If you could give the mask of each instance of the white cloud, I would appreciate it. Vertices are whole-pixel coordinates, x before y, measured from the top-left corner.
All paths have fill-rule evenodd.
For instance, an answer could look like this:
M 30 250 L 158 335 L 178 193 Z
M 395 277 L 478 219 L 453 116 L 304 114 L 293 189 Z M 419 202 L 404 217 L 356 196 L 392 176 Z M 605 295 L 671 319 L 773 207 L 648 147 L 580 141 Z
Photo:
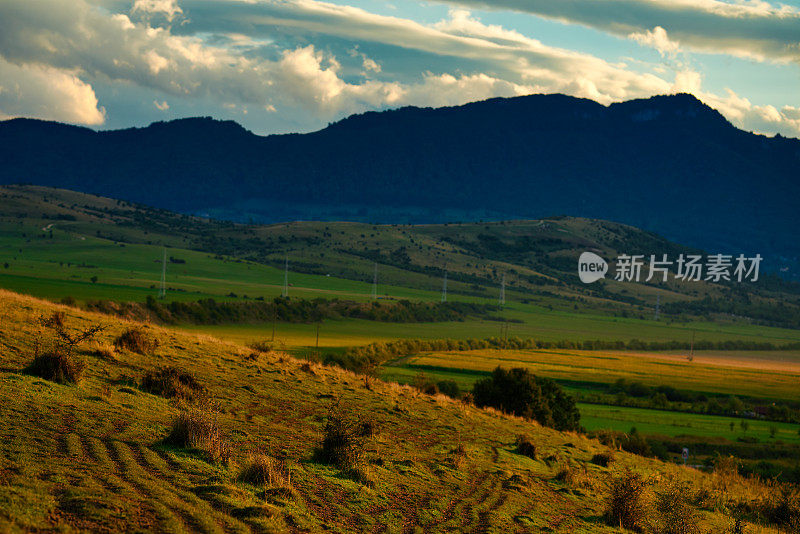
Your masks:
M 664 57 L 674 57 L 680 50 L 680 44 L 676 41 L 672 41 L 667 34 L 666 30 L 660 26 L 659 26 L 645 32 L 635 32 L 628 35 L 629 38 L 645 46 L 651 47 L 655 49 Z
M 156 100 L 154 100 L 153 103 L 156 108 L 161 111 L 166 111 L 169 109 L 169 105 L 167 101 L 163 101 L 159 102 Z
M 98 106 L 98 100 L 91 86 L 80 79 L 72 72 L 41 65 L 29 64 L 18 65 L 7 61 L 0 56 L 0 115 L 7 117 L 30 117 L 89 125 L 99 125 L 105 121 L 105 110 Z
M 800 119 L 795 112 L 799 109 L 787 106 L 779 110 L 771 105 L 754 105 L 749 99 L 740 96 L 730 89 L 726 89 L 726 96 L 720 96 L 709 93 L 702 93 L 696 96 L 703 101 L 723 114 L 737 127 L 758 133 L 772 134 L 779 132 L 789 136 L 800 138 Z
M 234 109 L 276 113 L 302 130 L 313 129 L 349 113 L 409 104 L 425 106 L 456 104 L 496 96 L 560 92 L 605 103 L 678 91 L 690 92 L 709 101 L 719 102 L 733 122 L 748 128 L 772 125 L 773 130 L 796 135 L 794 112 L 737 104 L 730 98 L 701 93 L 701 74 L 685 67 L 670 81 L 666 79 L 669 69 L 655 74 L 640 72 L 622 64 L 611 63 L 587 53 L 548 46 L 538 40 L 495 24 L 485 24 L 464 9 L 452 9 L 448 17 L 434 24 L 374 14 L 363 9 L 312 0 L 275 1 L 185 0 L 179 8 L 175 2 L 153 1 L 134 4 L 132 13 L 160 14 L 171 18 L 184 15 L 180 28 L 154 27 L 144 16 L 137 19 L 83 1 L 37 0 L 0 2 L 0 59 L 18 65 L 37 65 L 64 74 L 91 91 L 91 85 L 138 87 L 168 98 L 177 110 L 187 101 L 234 105 Z M 679 49 L 672 30 L 651 26 L 636 38 L 669 54 Z M 83 106 L 82 123 L 96 123 L 101 112 L 95 100 Z M 398 66 L 397 57 L 410 55 L 421 61 Z M 0 75 L 0 86 L 8 86 L 8 77 Z M 338 43 L 340 57 L 332 51 L 335 47 L 325 43 Z
M 378 73 L 380 73 L 382 69 L 380 65 L 372 59 L 368 57 L 364 56 L 363 59 L 362 65 L 365 71 L 372 71 Z
M 135 0 L 130 14 L 141 14 L 147 17 L 154 15 L 159 15 L 163 16 L 170 22 L 174 20 L 176 16 L 184 13 L 178 5 L 176 0 Z
M 697 94 L 701 92 L 702 78 L 699 72 L 689 69 L 685 69 L 676 73 L 675 81 L 672 87 L 672 92 L 679 93 L 684 93 Z
M 445 0 L 452 4 L 483 9 L 507 9 L 529 13 L 565 22 L 580 24 L 624 37 L 633 33 L 644 34 L 658 26 L 668 31 L 672 39 L 691 49 L 707 52 L 728 54 L 760 60 L 800 63 L 800 8 L 781 4 L 777 5 L 758 0 L 563 0 Z

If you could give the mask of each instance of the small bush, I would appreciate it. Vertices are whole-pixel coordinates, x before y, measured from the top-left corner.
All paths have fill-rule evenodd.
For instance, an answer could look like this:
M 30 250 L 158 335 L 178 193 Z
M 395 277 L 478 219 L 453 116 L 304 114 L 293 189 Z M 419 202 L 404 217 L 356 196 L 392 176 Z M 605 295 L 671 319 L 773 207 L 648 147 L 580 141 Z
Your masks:
M 761 500 L 756 504 L 756 508 L 760 516 L 772 524 L 784 527 L 791 532 L 800 532 L 800 489 L 787 485 L 778 487 L 762 496 Z
M 176 398 L 191 401 L 206 397 L 207 391 L 196 379 L 193 375 L 175 367 L 164 367 L 149 372 L 142 378 L 139 388 L 146 392 L 168 398 Z
M 196 449 L 205 452 L 212 461 L 227 461 L 230 457 L 230 449 L 217 423 L 215 414 L 196 408 L 182 410 L 173 422 L 169 435 L 164 439 L 164 443 L 183 448 Z
M 532 441 L 529 436 L 525 435 L 518 435 L 516 442 L 516 451 L 520 454 L 532 459 L 537 459 L 537 450 L 535 445 Z
M 28 374 L 61 384 L 75 384 L 79 382 L 86 368 L 86 362 L 81 358 L 67 351 L 62 350 L 58 348 L 54 348 L 53 350 L 37 355 L 24 371 Z
M 610 452 L 601 452 L 603 453 L 598 453 L 594 455 L 591 459 L 591 463 L 604 467 L 608 467 L 614 460 L 614 455 Z
M 578 430 L 580 414 L 574 399 L 552 380 L 534 375 L 524 368 L 514 368 L 507 370 L 498 366 L 490 376 L 477 381 L 474 385 L 472 391 L 475 403 L 479 407 L 489 406 L 499 410 L 529 419 L 537 420 L 541 425 L 563 430 Z
M 323 431 L 324 435 L 321 446 L 316 452 L 317 459 L 323 462 L 335 465 L 346 472 L 361 465 L 363 461 L 367 442 L 375 433 L 375 426 L 373 422 L 345 415 L 341 410 L 334 409 L 328 414 Z
M 284 462 L 275 459 L 263 454 L 258 454 L 250 457 L 240 472 L 238 478 L 239 481 L 249 483 L 254 485 L 271 487 L 276 488 L 291 488 L 291 478 L 290 473 Z
M 150 354 L 159 346 L 159 342 L 151 337 L 140 328 L 130 328 L 122 333 L 114 342 L 114 346 L 119 350 L 126 349 L 143 355 Z
M 460 397 L 460 389 L 458 385 L 454 380 L 450 379 L 451 380 L 442 380 L 436 383 L 436 386 L 439 392 L 452 398 L 456 399 Z
M 650 522 L 650 531 L 654 534 L 699 534 L 701 530 L 698 524 L 699 518 L 697 511 L 689 503 L 687 497 L 689 493 L 688 488 L 673 483 L 665 489 L 660 491 L 656 491 L 655 506 L 655 512 Z
M 38 318 L 38 325 L 44 328 L 50 335 L 46 338 L 38 337 L 34 344 L 34 360 L 22 371 L 30 374 L 48 380 L 63 384 L 74 384 L 79 382 L 86 367 L 86 361 L 75 353 L 76 348 L 83 343 L 89 341 L 106 328 L 100 325 L 92 325 L 82 329 L 71 329 L 66 326 L 66 314 L 62 311 L 55 311 L 48 317 L 42 316 Z
M 606 513 L 606 521 L 611 526 L 617 526 L 640 532 L 644 529 L 647 513 L 643 497 L 646 487 L 646 483 L 642 476 L 627 469 L 623 474 L 612 478 L 610 484 L 610 495 Z
M 439 390 L 436 384 L 430 383 L 425 385 L 422 389 L 422 392 L 426 394 L 431 396 L 439 394 Z

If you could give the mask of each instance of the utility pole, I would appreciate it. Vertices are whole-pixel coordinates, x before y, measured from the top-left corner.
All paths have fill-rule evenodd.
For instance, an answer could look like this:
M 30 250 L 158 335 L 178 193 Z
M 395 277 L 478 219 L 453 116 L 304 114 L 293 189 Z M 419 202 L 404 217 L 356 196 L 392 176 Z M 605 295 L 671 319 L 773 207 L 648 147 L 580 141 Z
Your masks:
M 376 261 L 374 264 L 373 282 L 372 287 L 372 299 L 375 300 L 377 299 L 377 294 L 378 272 L 378 265 Z
M 654 320 L 657 321 L 659 320 L 660 306 L 660 294 L 657 294 L 657 300 L 655 309 Z
M 447 302 L 447 288 L 448 272 L 446 267 L 445 269 L 443 281 L 442 299 L 441 302 L 443 303 Z
M 316 356 L 319 357 L 319 341 L 320 323 L 318 322 L 316 326 L 316 335 L 315 348 Z
M 282 297 L 285 297 L 284 298 L 288 297 L 288 256 L 286 256 L 285 261 L 284 286 L 283 284 Z
M 159 298 L 164 300 L 166 293 L 166 260 L 167 262 L 166 253 L 166 247 L 163 248 L 162 270 L 160 287 L 159 292 Z
M 696 333 L 693 329 L 692 334 L 692 338 L 690 348 L 690 354 L 688 358 L 687 358 L 690 362 L 693 361 L 694 355 L 694 351 L 695 333 Z
M 499 300 L 499 304 L 501 307 L 505 305 L 505 273 L 503 273 L 501 281 L 501 284 Z

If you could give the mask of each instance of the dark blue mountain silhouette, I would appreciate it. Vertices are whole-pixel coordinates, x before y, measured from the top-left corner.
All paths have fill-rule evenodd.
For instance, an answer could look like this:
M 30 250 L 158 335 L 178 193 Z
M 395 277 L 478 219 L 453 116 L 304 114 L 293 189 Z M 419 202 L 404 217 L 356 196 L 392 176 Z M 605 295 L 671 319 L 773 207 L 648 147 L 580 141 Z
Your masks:
M 366 219 L 377 222 L 413 222 L 508 217 L 527 218 L 563 214 L 602 218 L 628 223 L 713 252 L 770 253 L 773 267 L 800 254 L 800 141 L 778 136 L 771 138 L 738 130 L 716 111 L 689 95 L 679 94 L 606 105 L 561 95 L 536 95 L 506 99 L 500 98 L 449 108 L 409 108 L 355 115 L 312 133 L 257 137 L 234 122 L 197 118 L 155 123 L 147 127 L 105 132 L 35 120 L 16 119 L 0 123 L 0 183 L 29 183 L 68 188 L 180 211 L 266 221 L 296 218 Z

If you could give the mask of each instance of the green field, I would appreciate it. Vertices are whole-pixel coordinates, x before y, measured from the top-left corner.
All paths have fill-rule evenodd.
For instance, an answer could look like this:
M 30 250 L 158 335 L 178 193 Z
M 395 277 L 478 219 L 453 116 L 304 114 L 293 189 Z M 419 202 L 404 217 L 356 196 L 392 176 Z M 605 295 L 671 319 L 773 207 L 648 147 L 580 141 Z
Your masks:
M 0 258 L 0 263 L 9 263 L 9 268 L 0 268 L 0 287 L 53 300 L 70 296 L 79 300 L 102 299 L 140 302 L 157 293 L 161 272 L 162 246 L 131 244 L 123 246 L 104 239 L 76 235 L 53 228 L 53 238 L 22 238 L 20 231 L 4 232 L 0 229 L 0 242 L 7 253 Z M 546 340 L 607 340 L 690 341 L 694 335 L 697 340 L 719 341 L 732 340 L 761 341 L 777 344 L 800 341 L 800 330 L 761 327 L 745 323 L 696 321 L 684 323 L 617 317 L 588 310 L 562 310 L 514 301 L 514 294 L 509 292 L 509 300 L 500 315 L 509 320 L 508 336 Z M 284 273 L 281 269 L 257 263 L 218 257 L 199 251 L 168 249 L 168 255 L 187 262 L 183 264 L 168 264 L 166 283 L 168 288 L 167 300 L 187 301 L 210 297 L 223 300 L 250 298 L 272 298 L 281 294 Z M 453 323 L 401 324 L 377 324 L 364 321 L 331 321 L 323 326 L 320 343 L 323 347 L 363 344 L 373 341 L 413 337 L 429 339 L 500 336 L 501 322 L 478 320 Z M 372 284 L 328 276 L 289 272 L 289 295 L 301 298 L 338 298 L 364 301 L 370 298 Z M 436 302 L 441 298 L 439 292 L 378 284 L 381 298 L 422 300 Z M 209 326 L 209 333 L 238 340 L 262 339 L 264 326 L 244 325 Z M 311 345 L 307 331 L 311 328 L 301 325 L 281 325 L 280 335 L 288 345 Z M 455 294 L 449 299 L 494 304 L 495 300 Z
M 608 406 L 580 403 L 579 407 L 583 426 L 588 430 L 607 429 L 623 432 L 629 432 L 633 426 L 642 434 L 674 436 L 701 436 L 726 438 L 733 441 L 744 436 L 758 439 L 762 444 L 779 440 L 788 443 L 800 443 L 800 425 L 759 420 L 749 421 L 749 427 L 745 433 L 739 425 L 742 419 L 720 416 L 691 414 L 625 407 Z M 777 430 L 773 438 L 770 433 L 771 426 Z M 734 424 L 733 431 L 729 425 Z
M 432 380 L 454 380 L 462 390 L 470 390 L 475 381 L 486 376 L 497 366 L 527 368 L 534 374 L 566 383 L 568 390 L 591 389 L 598 384 L 610 384 L 621 378 L 654 386 L 667 384 L 680 390 L 719 394 L 741 395 L 795 401 L 800 400 L 800 370 L 792 372 L 763 368 L 766 362 L 800 363 L 800 354 L 784 352 L 762 354 L 742 365 L 744 354 L 698 353 L 695 361 L 689 362 L 670 355 L 595 351 L 512 351 L 486 350 L 482 351 L 433 353 L 403 358 L 384 366 L 380 375 L 385 379 L 410 384 L 420 372 Z M 587 430 L 608 429 L 627 432 L 634 426 L 642 433 L 672 436 L 687 435 L 729 438 L 735 440 L 743 435 L 738 418 L 648 409 L 580 403 L 581 423 Z M 750 420 L 747 435 L 766 441 L 800 442 L 800 425 L 756 420 Z M 769 432 L 772 425 L 778 429 L 773 439 Z M 697 363 L 700 358 L 713 363 Z M 734 430 L 730 429 L 730 422 L 735 422 Z M 738 367 L 730 366 L 737 361 Z

